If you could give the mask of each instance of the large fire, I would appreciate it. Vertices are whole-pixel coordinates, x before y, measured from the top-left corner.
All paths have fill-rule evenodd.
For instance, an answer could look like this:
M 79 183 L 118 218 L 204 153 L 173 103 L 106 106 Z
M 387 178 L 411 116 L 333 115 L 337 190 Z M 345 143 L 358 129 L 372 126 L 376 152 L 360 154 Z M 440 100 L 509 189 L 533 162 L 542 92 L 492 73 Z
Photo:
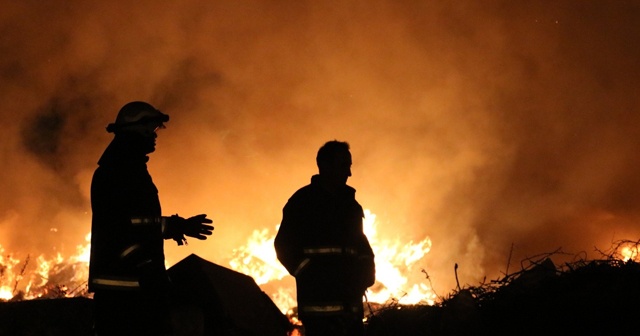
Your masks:
M 415 269 L 417 264 L 429 251 L 431 247 L 431 240 L 427 237 L 416 243 L 412 241 L 407 243 L 379 238 L 377 229 L 376 216 L 369 210 L 365 210 L 364 230 L 375 253 L 376 275 L 376 284 L 370 288 L 367 297 L 368 302 L 383 303 L 392 300 L 404 304 L 411 304 L 422 303 L 431 304 L 435 303 L 436 295 L 426 281 L 426 272 Z M 254 231 L 247 244 L 234 251 L 234 257 L 230 263 L 231 268 L 239 272 L 252 276 L 256 281 L 258 285 L 263 285 L 275 280 L 281 280 L 289 274 L 277 259 L 273 246 L 275 234 L 270 234 L 267 229 Z M 280 288 L 277 293 L 272 294 L 272 299 L 285 314 L 295 305 L 294 290 L 290 288 Z M 417 272 L 420 276 L 410 281 L 410 276 Z
M 90 233 L 85 238 L 86 242 L 76 247 L 76 254 L 66 257 L 60 254 L 50 257 L 40 255 L 34 258 L 27 256 L 22 260 L 8 252 L 0 245 L 0 300 L 25 300 L 50 297 L 70 297 L 86 295 L 90 244 Z M 420 261 L 429 253 L 432 243 L 429 237 L 417 242 L 403 242 L 379 237 L 375 214 L 365 209 L 364 230 L 375 252 L 376 274 L 376 284 L 367 291 L 367 302 L 383 304 L 390 302 L 405 304 L 434 304 L 438 298 L 430 285 L 430 280 L 426 271 L 418 266 Z M 266 291 L 283 313 L 289 313 L 296 305 L 294 285 L 284 285 L 274 290 L 272 285 L 290 276 L 286 270 L 277 260 L 273 244 L 275 233 L 265 228 L 254 231 L 245 245 L 233 250 L 229 268 L 250 276 L 263 288 L 270 287 L 270 292 Z M 625 261 L 631 260 L 636 261 L 639 257 L 640 242 L 623 241 L 615 249 L 615 254 Z
M 10 253 L 6 253 L 4 249 L 0 244 L 0 300 L 21 299 L 25 300 L 46 297 L 72 297 L 86 294 L 86 286 L 88 275 L 88 268 L 90 248 L 90 233 L 85 238 L 86 243 L 76 247 L 76 254 L 66 257 L 59 253 L 52 257 L 40 255 L 33 260 L 29 255 L 23 260 L 18 259 Z
M 88 276 L 89 246 L 90 237 L 89 233 L 84 244 L 77 246 L 77 253 L 68 257 L 58 254 L 50 258 L 40 255 L 34 259 L 28 256 L 22 260 L 7 252 L 0 246 L 0 300 L 31 299 L 45 297 L 68 297 L 86 294 L 86 280 Z M 430 286 L 426 284 L 426 272 L 415 269 L 417 264 L 431 249 L 431 241 L 428 237 L 418 242 L 403 243 L 378 237 L 376 215 L 366 209 L 364 223 L 364 229 L 376 256 L 376 283 L 366 295 L 369 302 L 384 303 L 391 299 L 403 304 L 420 303 L 433 304 L 436 297 Z M 275 234 L 267 229 L 254 230 L 245 245 L 234 250 L 229 264 L 229 268 L 253 277 L 258 285 L 262 286 L 289 276 L 286 270 L 277 259 L 273 245 Z M 285 286 L 268 293 L 279 308 L 286 313 L 296 306 L 295 289 Z M 417 280 L 410 280 L 409 275 L 418 273 Z

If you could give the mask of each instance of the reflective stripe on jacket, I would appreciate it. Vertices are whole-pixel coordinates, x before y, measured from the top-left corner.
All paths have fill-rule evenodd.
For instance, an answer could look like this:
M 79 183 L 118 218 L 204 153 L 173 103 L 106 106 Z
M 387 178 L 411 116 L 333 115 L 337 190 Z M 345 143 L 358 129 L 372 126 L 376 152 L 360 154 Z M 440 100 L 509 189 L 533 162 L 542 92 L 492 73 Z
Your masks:
M 99 289 L 123 290 L 132 289 L 137 289 L 141 286 L 137 279 L 113 278 L 99 277 L 99 276 L 91 279 L 92 288 Z

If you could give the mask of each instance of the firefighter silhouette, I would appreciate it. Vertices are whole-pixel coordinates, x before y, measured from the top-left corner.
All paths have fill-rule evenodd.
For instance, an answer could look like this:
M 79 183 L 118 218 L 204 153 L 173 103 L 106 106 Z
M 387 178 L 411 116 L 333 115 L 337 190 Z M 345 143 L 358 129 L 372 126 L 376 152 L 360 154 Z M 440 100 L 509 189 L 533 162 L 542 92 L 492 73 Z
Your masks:
M 136 101 L 125 104 L 120 110 L 114 123 L 108 125 L 107 131 L 115 134 L 113 139 L 100 158 L 91 183 L 92 226 L 89 283 L 89 291 L 94 293 L 94 325 L 97 336 L 126 335 L 171 335 L 169 308 L 171 285 L 165 266 L 164 239 L 173 239 L 180 245 L 185 242 L 185 235 L 203 240 L 212 234 L 213 226 L 209 225 L 212 221 L 203 213 L 186 219 L 177 215 L 162 216 L 158 192 L 147 169 L 148 155 L 155 151 L 157 132 L 169 120 L 169 116 L 145 102 Z
M 367 288 L 375 283 L 374 253 L 363 231 L 363 209 L 355 198 L 355 189 L 347 185 L 347 180 L 351 175 L 352 162 L 349 143 L 334 140 L 326 143 L 319 149 L 316 159 L 319 173 L 312 176 L 310 184 L 301 188 L 292 195 L 284 207 L 282 221 L 274 243 L 278 258 L 288 271 L 296 280 L 298 314 L 304 328 L 305 336 L 363 336 L 363 297 Z

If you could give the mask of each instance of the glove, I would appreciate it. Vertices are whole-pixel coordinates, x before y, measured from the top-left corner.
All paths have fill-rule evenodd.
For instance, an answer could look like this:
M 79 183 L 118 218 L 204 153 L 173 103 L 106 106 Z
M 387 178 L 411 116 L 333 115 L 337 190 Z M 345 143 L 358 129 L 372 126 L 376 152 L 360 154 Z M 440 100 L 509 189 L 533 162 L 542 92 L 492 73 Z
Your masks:
M 206 240 L 207 236 L 211 235 L 214 228 L 212 225 L 207 225 L 212 223 L 211 219 L 206 218 L 207 214 L 201 214 L 187 219 L 183 225 L 183 233 L 188 236 L 201 240 Z
M 166 236 L 175 240 L 179 246 L 186 243 L 185 235 L 201 240 L 207 239 L 207 236 L 212 234 L 214 227 L 206 224 L 212 223 L 211 219 L 206 218 L 207 214 L 202 214 L 185 219 L 177 214 L 167 218 L 167 227 L 165 233 Z

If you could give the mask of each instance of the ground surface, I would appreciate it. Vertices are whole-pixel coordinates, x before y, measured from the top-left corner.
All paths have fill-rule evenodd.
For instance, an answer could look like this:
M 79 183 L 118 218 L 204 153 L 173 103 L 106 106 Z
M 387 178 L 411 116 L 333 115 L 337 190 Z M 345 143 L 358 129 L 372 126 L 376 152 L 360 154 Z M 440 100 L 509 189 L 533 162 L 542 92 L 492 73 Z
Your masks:
M 434 306 L 422 305 L 403 306 L 391 304 L 374 309 L 367 326 L 367 336 L 470 335 L 490 336 L 513 335 L 593 335 L 640 334 L 637 319 L 640 312 L 640 264 L 615 260 L 602 260 L 565 265 L 561 271 L 550 260 L 545 260 L 528 269 L 500 280 L 473 287 L 458 289 Z M 92 301 L 88 298 L 76 298 L 31 300 L 14 302 L 0 302 L 0 336 L 91 336 Z

